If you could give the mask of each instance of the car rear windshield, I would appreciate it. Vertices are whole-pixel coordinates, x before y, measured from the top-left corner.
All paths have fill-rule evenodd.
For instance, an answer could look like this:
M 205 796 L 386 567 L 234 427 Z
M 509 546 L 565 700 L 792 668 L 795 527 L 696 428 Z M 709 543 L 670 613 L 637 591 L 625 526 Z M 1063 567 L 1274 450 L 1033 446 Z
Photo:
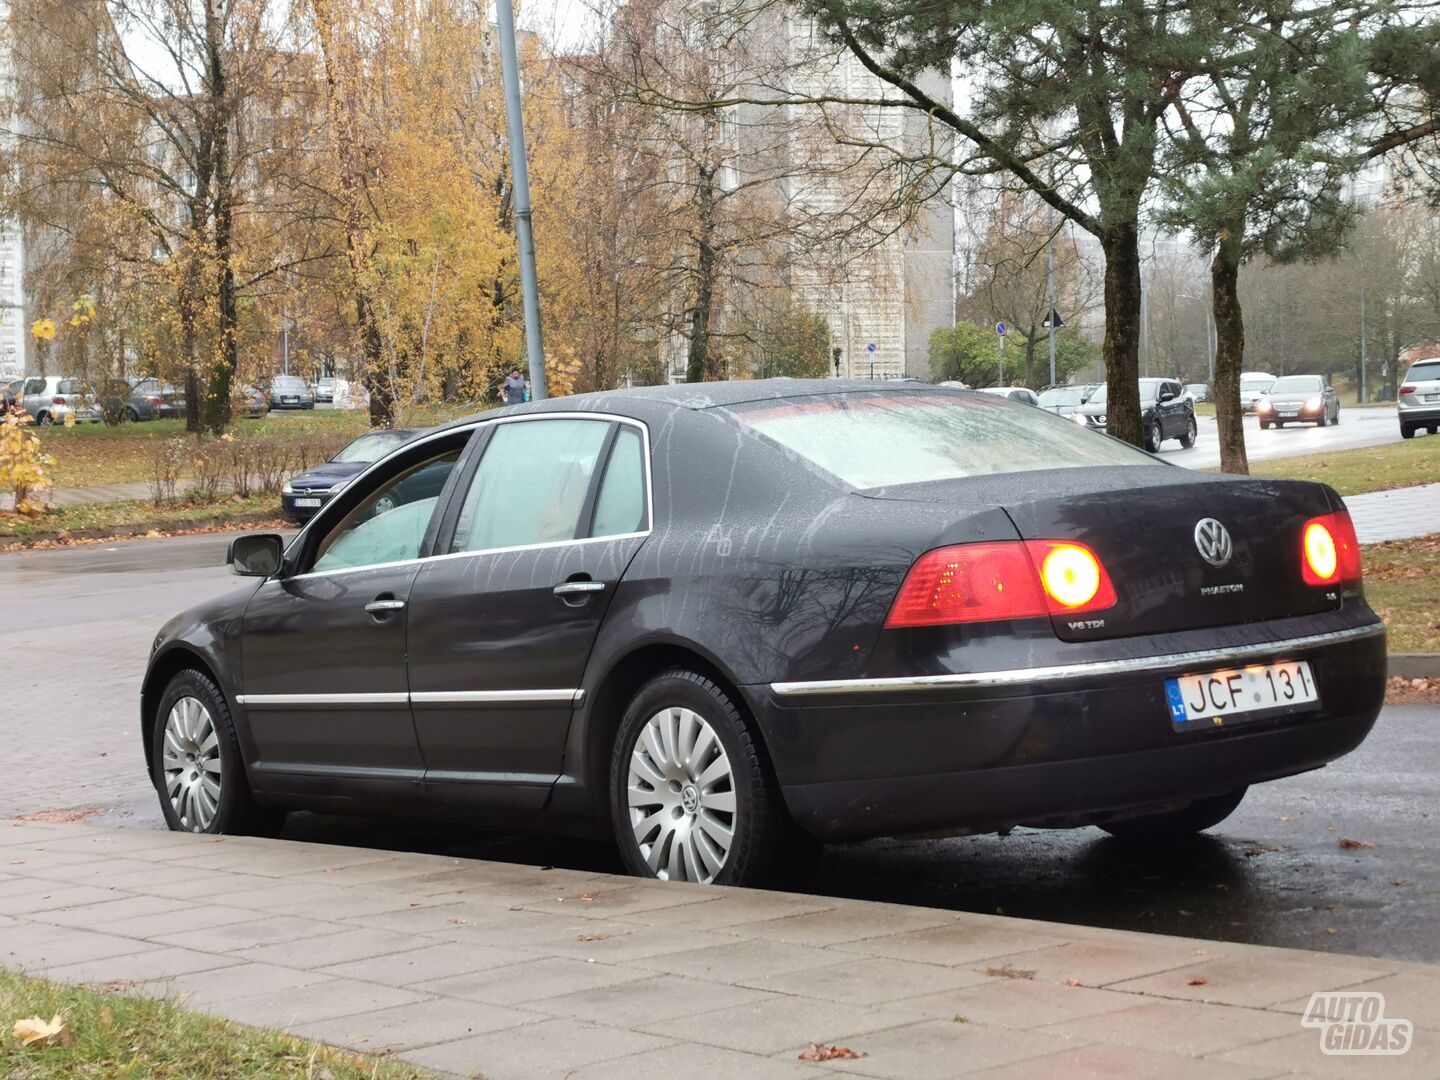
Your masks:
M 1316 393 L 1323 390 L 1323 380 L 1317 376 L 1292 376 L 1277 379 L 1268 391 L 1272 395 L 1279 395 L 1289 393 Z
M 1412 366 L 1405 378 L 1405 382 L 1412 383 L 1435 381 L 1440 381 L 1440 361 L 1416 363 Z
M 987 395 L 966 396 L 921 392 L 862 392 L 742 404 L 723 410 L 741 423 L 855 488 L 864 489 L 967 477 L 1069 467 L 1154 464 L 1152 459 L 1132 447 L 1084 429 L 1056 415 Z
M 1268 377 L 1261 377 L 1257 378 L 1246 378 L 1241 380 L 1240 387 L 1241 391 L 1258 391 L 1262 392 L 1269 389 L 1275 380 Z

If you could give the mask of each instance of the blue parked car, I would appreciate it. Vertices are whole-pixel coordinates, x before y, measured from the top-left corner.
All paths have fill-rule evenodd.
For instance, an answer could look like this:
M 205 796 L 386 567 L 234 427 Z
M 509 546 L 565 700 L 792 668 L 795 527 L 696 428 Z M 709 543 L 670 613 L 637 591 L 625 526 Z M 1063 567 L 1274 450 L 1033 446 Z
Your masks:
M 422 432 L 425 429 L 391 429 L 371 431 L 352 441 L 326 462 L 291 478 L 282 489 L 282 508 L 284 516 L 291 521 L 302 522 L 307 520 L 353 478 L 361 473 L 371 464 Z

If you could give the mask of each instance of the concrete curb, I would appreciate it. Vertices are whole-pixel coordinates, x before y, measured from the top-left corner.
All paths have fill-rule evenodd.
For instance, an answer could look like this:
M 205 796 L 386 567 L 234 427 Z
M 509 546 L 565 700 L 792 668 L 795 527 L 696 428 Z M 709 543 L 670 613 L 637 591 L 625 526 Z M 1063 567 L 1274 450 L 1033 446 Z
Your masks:
M 1399 654 L 1393 653 L 1388 656 L 1388 673 L 1390 677 L 1417 678 L 1440 678 L 1440 653 Z

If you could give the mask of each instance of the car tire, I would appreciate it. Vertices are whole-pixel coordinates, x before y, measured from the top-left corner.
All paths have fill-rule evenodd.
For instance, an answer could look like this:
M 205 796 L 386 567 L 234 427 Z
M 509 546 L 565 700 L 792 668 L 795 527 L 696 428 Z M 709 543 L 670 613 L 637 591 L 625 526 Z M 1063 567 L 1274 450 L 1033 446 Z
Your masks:
M 1146 447 L 1149 452 L 1154 453 L 1158 452 L 1164 439 L 1162 428 L 1158 420 L 1152 420 L 1147 432 Z
M 1183 448 L 1188 449 L 1193 448 L 1196 443 L 1198 435 L 1198 426 L 1195 418 L 1192 414 L 1187 421 L 1187 427 L 1185 433 L 1181 436 L 1180 441 Z
M 1409 425 L 1402 423 L 1400 426 L 1400 434 L 1402 439 L 1410 439 L 1414 437 L 1415 432 L 1415 428 Z
M 731 697 L 710 678 L 688 669 L 670 669 L 647 682 L 632 699 L 617 732 L 610 760 L 611 816 L 625 869 L 635 876 L 727 885 L 765 885 L 780 881 L 804 861 L 808 845 L 788 816 L 781 793 L 758 738 Z
M 230 712 L 224 695 L 210 677 L 197 669 L 183 669 L 170 680 L 153 717 L 150 770 L 167 826 L 173 831 L 213 834 L 275 836 L 284 825 L 285 813 L 256 805 L 251 794 Z
M 140 422 L 140 417 L 137 410 L 133 408 L 128 408 L 125 413 L 125 417 L 129 422 L 134 423 Z
M 47 427 L 53 425 L 54 421 L 52 415 L 48 412 L 41 411 L 36 417 L 35 422 L 37 426 Z
M 1149 843 L 1180 839 L 1201 832 L 1218 824 L 1232 814 L 1249 790 L 1247 785 L 1219 795 L 1197 800 L 1179 809 L 1153 814 L 1101 823 L 1099 827 L 1117 839 L 1130 843 Z

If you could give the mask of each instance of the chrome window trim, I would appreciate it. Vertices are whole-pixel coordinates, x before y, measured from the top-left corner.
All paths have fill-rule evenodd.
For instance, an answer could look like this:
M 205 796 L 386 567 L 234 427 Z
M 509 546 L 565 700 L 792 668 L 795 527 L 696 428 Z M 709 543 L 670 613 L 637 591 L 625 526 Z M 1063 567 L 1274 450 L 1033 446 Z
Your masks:
M 650 535 L 654 528 L 654 486 L 649 426 L 637 419 L 610 413 L 565 411 L 561 412 L 538 412 L 478 421 L 468 429 L 473 436 L 475 430 L 487 424 L 504 424 L 540 420 L 563 419 L 581 419 L 628 424 L 639 429 L 642 439 L 645 473 L 645 502 L 646 528 L 636 532 L 460 552 L 451 552 L 410 559 L 323 571 L 309 571 L 274 580 L 297 581 L 405 566 L 459 558 L 510 553 L 600 542 L 642 538 Z M 428 441 L 466 429 L 452 427 L 404 444 L 392 454 L 411 449 Z M 371 471 L 387 459 L 381 459 L 345 485 L 360 483 Z
M 568 703 L 577 707 L 584 701 L 584 689 L 570 689 L 520 689 L 497 691 L 450 691 L 426 692 L 251 694 L 236 694 L 237 704 L 252 708 L 362 706 L 367 705 L 476 703 L 514 704 L 519 703 Z
M 1169 668 L 1241 662 L 1282 653 L 1384 635 L 1384 625 L 1377 624 L 1271 642 L 1125 659 L 1053 666 L 925 676 L 847 679 L 770 683 L 770 690 L 780 698 L 794 697 L 907 692 L 936 689 L 1001 688 L 1036 682 L 1050 682 L 1141 673 Z

